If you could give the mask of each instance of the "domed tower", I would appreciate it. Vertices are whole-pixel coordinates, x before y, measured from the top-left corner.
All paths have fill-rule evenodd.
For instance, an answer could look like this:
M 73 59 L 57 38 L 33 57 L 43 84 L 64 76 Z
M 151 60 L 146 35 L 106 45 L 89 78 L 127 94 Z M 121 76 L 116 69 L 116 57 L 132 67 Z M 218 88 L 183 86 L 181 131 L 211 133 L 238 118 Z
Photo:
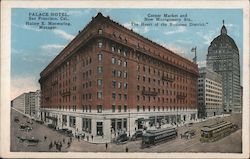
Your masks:
M 241 111 L 240 96 L 240 70 L 239 55 L 239 51 L 237 46 L 232 38 L 227 34 L 227 30 L 224 24 L 224 19 L 223 21 L 223 25 L 221 29 L 221 34 L 214 39 L 213 40 L 208 48 L 207 61 L 207 67 L 211 68 L 212 69 L 216 72 L 222 75 L 223 87 L 223 103 L 224 111 L 227 112 L 237 112 Z

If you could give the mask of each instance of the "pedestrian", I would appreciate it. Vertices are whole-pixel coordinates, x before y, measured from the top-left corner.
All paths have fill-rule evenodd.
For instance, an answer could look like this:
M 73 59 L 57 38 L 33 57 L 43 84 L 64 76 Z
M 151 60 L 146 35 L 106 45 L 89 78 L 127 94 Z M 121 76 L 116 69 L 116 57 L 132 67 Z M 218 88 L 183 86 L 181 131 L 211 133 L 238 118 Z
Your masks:
M 56 145 L 56 141 L 54 141 L 54 145 Z
M 102 134 L 102 139 L 103 137 L 103 132 Z
M 70 137 L 70 142 L 72 142 L 72 137 Z
M 91 135 L 92 140 L 93 142 L 93 135 Z
M 44 137 L 44 141 L 46 141 L 47 137 L 45 135 Z
M 87 141 L 89 141 L 89 136 L 87 136 Z
M 70 142 L 68 140 L 68 147 L 70 147 Z
M 61 152 L 62 145 L 59 145 L 58 148 L 59 151 Z
M 80 136 L 78 134 L 77 139 L 78 137 L 78 143 L 80 140 Z
M 53 145 L 52 142 L 50 142 L 49 147 L 49 149 L 51 149 Z
M 63 143 L 65 143 L 65 139 L 63 137 Z
M 106 147 L 106 151 L 108 147 L 108 145 L 107 141 L 105 145 Z
M 128 147 L 126 147 L 126 152 L 128 152 Z

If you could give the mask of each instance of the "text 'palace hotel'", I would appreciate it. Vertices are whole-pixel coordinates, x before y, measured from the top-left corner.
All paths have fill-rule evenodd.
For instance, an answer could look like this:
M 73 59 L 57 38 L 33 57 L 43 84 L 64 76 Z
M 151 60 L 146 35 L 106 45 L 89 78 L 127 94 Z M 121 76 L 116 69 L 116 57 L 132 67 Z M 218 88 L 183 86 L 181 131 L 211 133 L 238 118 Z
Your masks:
M 40 74 L 41 94 L 41 114 L 42 120 L 54 125 L 57 129 L 65 128 L 73 131 L 74 134 L 84 134 L 88 136 L 92 136 L 100 142 L 109 142 L 121 131 L 125 131 L 129 136 L 139 129 L 154 129 L 158 127 L 163 127 L 172 126 L 197 119 L 197 91 L 198 65 L 151 41 L 111 20 L 109 17 L 104 17 L 100 12 L 92 20 L 62 51 Z

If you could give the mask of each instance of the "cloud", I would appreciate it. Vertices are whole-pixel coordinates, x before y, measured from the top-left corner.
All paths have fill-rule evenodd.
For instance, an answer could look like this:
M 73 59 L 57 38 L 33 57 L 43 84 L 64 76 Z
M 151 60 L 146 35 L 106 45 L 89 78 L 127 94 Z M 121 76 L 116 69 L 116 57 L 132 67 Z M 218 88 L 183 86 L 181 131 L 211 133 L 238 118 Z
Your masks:
M 176 40 L 177 43 L 188 44 L 192 44 L 192 41 L 189 39 L 184 40 L 178 39 L 180 40 Z
M 177 45 L 173 43 L 166 43 L 159 40 L 156 40 L 157 43 L 166 48 L 183 57 L 188 58 L 189 58 L 187 52 L 188 54 L 188 50 L 185 48 L 179 46 L 175 46 Z
M 53 29 L 53 33 L 60 36 L 61 37 L 67 40 L 71 40 L 70 41 L 74 38 L 74 36 L 64 31 L 59 29 L 55 29 L 54 31 Z
M 134 21 L 132 22 L 128 22 L 121 24 L 128 29 L 131 29 L 135 32 L 142 34 L 148 33 L 150 30 L 148 26 L 142 27 L 137 27 L 132 25 L 132 23 L 139 24 L 140 24 L 140 22 Z
M 28 25 L 22 25 L 12 24 L 13 26 L 27 30 L 29 30 L 37 32 L 41 32 L 42 30 L 43 29 L 39 29 L 31 27 Z
M 217 32 L 213 31 L 207 31 L 206 33 L 202 32 L 196 32 L 197 35 L 203 39 L 203 44 L 210 45 L 210 44 L 215 37 Z
M 36 91 L 38 88 L 39 90 L 39 84 L 37 80 L 34 76 L 24 75 L 20 76 L 16 76 L 11 78 L 11 99 L 13 99 L 25 92 Z
M 197 61 L 198 67 L 205 67 L 206 65 L 206 60 L 201 60 L 203 61 Z
M 58 49 L 62 49 L 66 46 L 65 45 L 55 44 L 46 44 L 48 45 L 44 45 L 40 46 L 41 49 L 46 50 L 51 50 Z
M 165 31 L 164 33 L 165 35 L 169 35 L 179 33 L 185 32 L 187 30 L 186 27 L 182 26 L 178 26 L 180 27 L 177 27 L 177 29 L 172 31 Z

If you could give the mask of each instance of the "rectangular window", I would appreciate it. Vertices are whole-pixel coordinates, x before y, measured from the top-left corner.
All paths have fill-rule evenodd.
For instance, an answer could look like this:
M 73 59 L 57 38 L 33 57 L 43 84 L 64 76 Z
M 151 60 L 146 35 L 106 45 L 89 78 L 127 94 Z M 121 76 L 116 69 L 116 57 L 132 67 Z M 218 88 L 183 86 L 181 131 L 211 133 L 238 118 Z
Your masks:
M 121 100 L 122 96 L 121 94 L 118 94 L 119 100 Z
M 102 99 L 102 92 L 100 91 L 97 92 L 97 97 L 98 99 Z
M 116 81 L 112 81 L 112 88 L 115 89 L 116 87 Z
M 112 105 L 112 112 L 115 112 L 115 105 Z
M 69 126 L 75 128 L 75 126 L 76 118 L 73 116 L 69 116 Z
M 118 112 L 121 112 L 121 105 L 119 105 L 118 108 Z
M 116 62 L 116 60 L 113 56 L 112 58 L 112 64 L 115 64 Z
M 139 112 L 140 108 L 139 104 L 138 106 L 137 104 L 137 112 Z
M 97 113 L 102 113 L 102 109 L 103 109 L 102 105 L 97 105 Z
M 127 72 L 125 70 L 124 74 L 124 78 L 127 78 Z
M 117 72 L 119 78 L 120 77 L 121 77 L 122 72 L 120 71 Z
M 98 54 L 98 61 L 102 61 L 102 54 Z
M 124 83 L 124 89 L 127 89 L 128 85 L 127 83 Z
M 103 80 L 102 79 L 98 79 L 97 81 L 98 87 L 101 87 L 103 83 Z
M 127 107 L 128 106 L 124 105 L 124 112 L 127 112 Z
M 98 32 L 98 34 L 102 34 L 102 29 L 99 29 Z
M 124 61 L 124 67 L 127 67 L 127 63 L 128 62 Z
M 97 73 L 102 73 L 103 71 L 103 67 L 99 66 L 97 68 Z
M 98 43 L 98 47 L 101 48 L 103 44 L 100 40 Z
M 116 98 L 116 94 L 114 93 L 112 93 L 112 99 L 115 100 Z
M 124 94 L 124 100 L 127 100 L 127 94 Z
M 115 50 L 115 47 L 113 45 L 111 48 L 112 52 L 116 51 Z
M 116 70 L 112 70 L 112 73 L 113 77 L 116 77 Z
M 150 111 L 150 106 L 148 106 L 148 111 Z
M 145 112 L 145 106 L 143 106 L 143 112 Z
M 118 60 L 117 63 L 120 67 L 121 64 L 121 60 Z
M 121 82 L 118 82 L 118 87 L 120 90 L 122 86 L 120 85 L 122 85 Z

